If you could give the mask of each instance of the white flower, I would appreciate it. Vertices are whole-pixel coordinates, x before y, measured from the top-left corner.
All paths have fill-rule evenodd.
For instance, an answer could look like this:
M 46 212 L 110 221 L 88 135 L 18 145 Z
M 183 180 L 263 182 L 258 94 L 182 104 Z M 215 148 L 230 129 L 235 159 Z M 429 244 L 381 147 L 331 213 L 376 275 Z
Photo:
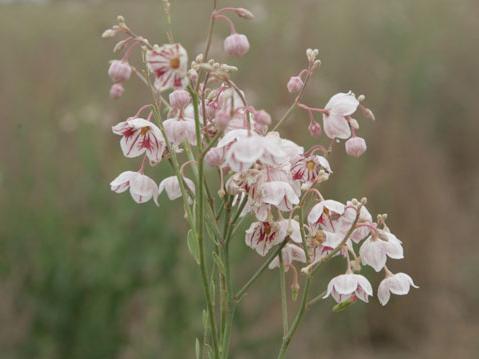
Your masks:
M 299 243 L 301 243 L 301 237 L 299 223 L 293 220 L 290 221 L 285 219 L 277 222 L 272 222 L 264 221 L 252 223 L 246 232 L 245 239 L 246 244 L 251 248 L 256 250 L 260 255 L 265 256 L 272 247 L 280 243 L 289 235 L 292 241 Z
M 338 304 L 348 299 L 354 299 L 358 298 L 364 302 L 368 302 L 368 296 L 373 296 L 373 291 L 371 285 L 366 277 L 358 274 L 346 273 L 347 274 L 340 275 L 332 279 L 328 284 L 327 291 L 323 298 L 327 298 L 330 294 L 335 299 Z
M 261 198 L 263 203 L 268 204 L 275 206 L 282 211 L 291 211 L 295 205 L 299 204 L 299 198 L 297 194 L 289 183 L 280 181 L 272 181 L 263 183 L 260 188 Z
M 408 275 L 404 273 L 397 273 L 395 274 L 389 274 L 386 278 L 382 280 L 378 288 L 378 298 L 380 302 L 383 306 L 387 304 L 390 298 L 390 293 L 397 295 L 404 295 L 408 294 L 411 286 L 415 288 L 420 288 L 415 285 L 412 278 Z
M 168 139 L 172 144 L 179 145 L 185 141 L 189 143 L 194 146 L 196 145 L 196 139 L 195 124 L 194 119 L 186 117 L 178 118 L 171 118 L 164 121 L 163 124 L 166 135 Z
M 362 263 L 371 266 L 375 271 L 379 272 L 385 266 L 387 258 L 388 257 L 395 259 L 403 259 L 403 249 L 400 240 L 393 235 L 389 236 L 387 241 L 377 238 L 370 237 L 365 240 L 360 248 L 359 253 Z
M 132 171 L 124 171 L 110 183 L 111 190 L 117 193 L 124 193 L 128 188 L 134 201 L 141 204 L 147 202 L 152 198 L 157 206 L 158 204 L 158 188 L 155 182 L 149 177 L 141 173 Z
M 181 190 L 177 176 L 170 176 L 161 181 L 159 185 L 159 194 L 166 190 L 167 195 L 170 200 L 174 200 L 182 196 Z M 194 183 L 189 178 L 183 177 L 184 182 L 185 182 L 187 187 L 188 187 L 194 195 L 195 192 L 195 187 Z
M 132 118 L 122 122 L 112 127 L 113 133 L 122 136 L 120 143 L 123 154 L 127 157 L 130 158 L 138 157 L 146 152 L 146 154 L 152 164 L 159 163 L 161 159 L 166 146 L 160 129 L 150 121 L 140 118 Z
M 302 263 L 306 263 L 306 256 L 303 249 L 295 244 L 287 243 L 281 251 L 282 259 L 285 271 L 288 271 L 291 266 L 292 266 L 294 261 L 300 262 Z M 280 261 L 279 256 L 276 256 L 270 263 L 268 267 L 270 269 L 276 268 L 280 266 Z
M 160 47 L 155 45 L 154 49 L 146 52 L 146 61 L 150 70 L 155 76 L 155 87 L 160 91 L 162 91 L 173 88 L 185 88 L 188 82 L 187 76 L 187 68 L 188 58 L 186 50 L 179 44 L 166 44 Z
M 344 204 L 334 200 L 323 200 L 314 206 L 311 210 L 308 216 L 308 223 L 312 225 L 313 224 L 320 224 L 331 225 L 331 220 L 336 219 L 344 213 L 345 209 Z
M 323 116 L 323 126 L 325 134 L 332 139 L 338 138 L 343 139 L 348 139 L 351 135 L 351 131 L 349 123 L 347 119 L 350 116 L 356 111 L 360 103 L 352 93 L 338 93 L 329 100 L 325 107 L 326 112 Z
M 324 174 L 326 180 L 332 171 L 331 170 L 329 163 L 325 157 L 317 155 L 312 155 L 307 157 L 301 156 L 297 158 L 296 162 L 292 165 L 291 172 L 294 180 L 297 180 L 308 185 L 314 184 L 318 178 L 321 170 L 323 170 Z
M 313 249 L 312 262 L 316 262 L 320 260 L 334 250 L 340 244 L 344 237 L 344 235 L 337 233 L 326 231 L 321 230 L 315 225 L 310 226 L 310 231 L 309 235 L 310 239 L 310 245 Z
M 260 135 L 252 134 L 250 136 L 242 137 L 236 139 L 227 152 L 225 158 L 226 162 L 233 171 L 238 172 L 243 171 L 251 167 L 264 153 L 263 139 Z M 238 132 L 243 130 L 234 130 Z

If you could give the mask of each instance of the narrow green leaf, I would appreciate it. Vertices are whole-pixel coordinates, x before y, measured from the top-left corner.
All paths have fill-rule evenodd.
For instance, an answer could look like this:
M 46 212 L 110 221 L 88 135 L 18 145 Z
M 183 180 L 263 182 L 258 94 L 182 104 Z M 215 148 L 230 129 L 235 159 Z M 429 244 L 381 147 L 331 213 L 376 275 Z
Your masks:
M 200 347 L 200 343 L 198 339 L 199 338 L 196 338 L 195 345 L 195 347 L 196 359 L 200 359 L 201 351 Z
M 221 274 L 225 275 L 225 268 L 224 264 L 222 260 L 215 251 L 214 253 L 213 251 L 213 258 Z
M 187 245 L 190 252 L 198 265 L 200 264 L 199 255 L 199 244 L 196 236 L 194 232 L 190 229 L 188 232 L 187 237 Z

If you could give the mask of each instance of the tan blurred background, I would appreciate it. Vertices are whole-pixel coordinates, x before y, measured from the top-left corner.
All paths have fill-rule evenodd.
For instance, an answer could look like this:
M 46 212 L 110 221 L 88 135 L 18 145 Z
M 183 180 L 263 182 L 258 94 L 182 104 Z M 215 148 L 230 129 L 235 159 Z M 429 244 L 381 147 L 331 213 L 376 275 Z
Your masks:
M 159 43 L 165 41 L 161 1 L 0 1 L 0 358 L 193 358 L 194 337 L 201 335 L 201 295 L 194 266 L 185 247 L 185 230 L 178 204 L 162 199 L 161 207 L 134 205 L 130 198 L 110 193 L 108 183 L 121 171 L 136 165 L 122 157 L 110 127 L 148 101 L 148 94 L 136 80 L 129 81 L 124 98 L 115 103 L 108 98 L 109 80 L 106 73 L 113 43 L 99 37 L 120 13 L 137 32 Z M 356 305 L 341 313 L 332 313 L 330 300 L 311 309 L 291 348 L 290 358 L 479 358 L 479 258 L 478 254 L 479 210 L 479 119 L 477 113 L 479 90 L 479 2 L 475 0 L 268 0 L 246 1 L 220 0 L 221 5 L 244 5 L 258 15 L 253 23 L 238 22 L 238 29 L 248 35 L 253 49 L 239 64 L 241 71 L 236 78 L 254 104 L 278 116 L 292 100 L 285 87 L 288 78 L 305 64 L 304 48 L 318 47 L 323 65 L 307 93 L 306 102 L 321 107 L 334 92 L 349 90 L 367 95 L 367 104 L 375 111 L 377 123 L 362 122 L 361 134 L 368 139 L 368 155 L 356 161 L 337 151 L 331 162 L 336 172 L 323 191 L 341 201 L 366 195 L 372 212 L 388 212 L 390 228 L 404 241 L 406 260 L 392 264 L 392 270 L 410 273 L 421 287 L 406 297 L 395 297 L 385 309 L 375 299 L 368 305 Z M 277 277 L 270 271 L 250 292 L 239 311 L 233 339 L 234 358 L 273 358 L 281 339 Z M 193 57 L 203 46 L 210 4 L 207 0 L 172 0 L 174 32 Z M 233 246 L 235 254 L 236 283 L 242 282 L 261 261 L 238 240 Z M 307 117 L 298 111 L 286 124 L 281 133 L 307 144 Z M 314 286 L 318 294 L 328 278 L 340 269 L 333 265 Z M 226 25 L 217 26 L 216 45 L 227 35 Z M 168 172 L 161 166 L 153 172 L 158 180 Z M 381 278 L 373 272 L 366 272 L 376 286 Z M 215 45 L 213 56 L 224 59 L 220 47 Z

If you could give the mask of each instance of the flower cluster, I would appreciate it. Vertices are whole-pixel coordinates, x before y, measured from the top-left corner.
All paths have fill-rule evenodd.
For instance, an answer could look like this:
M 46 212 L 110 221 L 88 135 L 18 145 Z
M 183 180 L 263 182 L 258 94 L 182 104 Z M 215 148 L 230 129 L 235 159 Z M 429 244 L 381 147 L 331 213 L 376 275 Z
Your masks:
M 359 125 L 353 117 L 359 110 L 366 118 L 374 119 L 372 111 L 363 105 L 366 96 L 357 97 L 351 92 L 340 92 L 332 96 L 323 108 L 308 106 L 300 100 L 319 65 L 317 49 L 306 50 L 307 66 L 287 82 L 287 90 L 295 96 L 293 103 L 283 117 L 275 119 L 265 110 L 254 107 L 230 76 L 238 68 L 207 58 L 212 35 L 210 31 L 206 49 L 189 65 L 187 51 L 178 43 L 169 43 L 159 46 L 133 33 L 121 16 L 116 25 L 104 33 L 105 38 L 122 34 L 126 37 L 115 46 L 115 50 L 124 52 L 121 60 L 113 60 L 108 72 L 113 82 L 112 97 L 119 97 L 123 91 L 123 83 L 134 73 L 153 93 L 154 102 L 143 106 L 132 116 L 112 127 L 113 133 L 120 136 L 120 147 L 125 158 L 142 158 L 138 171 L 125 171 L 111 182 L 112 191 L 119 193 L 129 190 L 134 202 L 143 203 L 153 199 L 158 206 L 158 197 L 165 190 L 170 200 L 183 198 L 185 215 L 193 235 L 188 234 L 188 247 L 201 267 L 204 286 L 208 288 L 203 240 L 206 231 L 215 245 L 214 260 L 224 280 L 225 291 L 232 291 L 225 268 L 230 268 L 228 250 L 232 236 L 239 233 L 239 223 L 248 219 L 252 222 L 243 234 L 245 244 L 267 260 L 258 274 L 265 268 L 280 268 L 280 276 L 291 270 L 292 276 L 291 290 L 296 293 L 300 286 L 299 274 L 304 273 L 305 297 L 314 273 L 319 266 L 334 257 L 342 258 L 346 265 L 345 272 L 329 281 L 324 298 L 330 296 L 342 306 L 358 300 L 367 302 L 374 290 L 367 278 L 360 273 L 363 266 L 369 266 L 377 272 L 384 270 L 386 276 L 379 285 L 378 296 L 382 305 L 388 302 L 391 294 L 404 295 L 415 285 L 411 277 L 403 273 L 393 274 L 386 265 L 389 259 L 403 259 L 403 244 L 386 226 L 386 215 L 378 215 L 375 221 L 366 207 L 366 199 L 353 199 L 345 203 L 323 198 L 321 184 L 334 175 L 328 156 L 336 142 L 345 141 L 346 154 L 359 158 L 366 150 L 366 141 L 356 135 Z M 252 13 L 242 8 L 228 7 L 214 10 L 211 15 L 211 25 L 218 20 L 226 21 L 230 28 L 230 35 L 224 39 L 224 49 L 227 55 L 244 56 L 251 46 L 245 35 L 237 33 L 229 14 L 235 14 L 244 19 L 253 19 Z M 294 109 L 306 110 L 310 124 L 305 126 L 316 142 L 311 148 L 306 148 L 282 136 L 278 130 Z M 158 184 L 144 173 L 146 163 L 154 166 L 163 161 L 169 163 L 172 173 Z M 219 345 L 215 340 L 215 317 L 211 307 L 210 289 L 205 289 L 211 328 L 212 344 L 216 351 Z M 141 52 L 144 70 L 138 71 L 127 63 L 136 46 Z M 220 302 L 232 306 L 232 293 Z M 319 144 L 323 131 L 328 139 L 326 144 Z M 322 114 L 322 127 L 314 117 L 316 113 Z M 239 298 L 257 276 L 238 292 Z M 212 185 L 218 183 L 217 195 L 211 191 Z M 184 175 L 187 169 L 192 172 L 192 180 Z

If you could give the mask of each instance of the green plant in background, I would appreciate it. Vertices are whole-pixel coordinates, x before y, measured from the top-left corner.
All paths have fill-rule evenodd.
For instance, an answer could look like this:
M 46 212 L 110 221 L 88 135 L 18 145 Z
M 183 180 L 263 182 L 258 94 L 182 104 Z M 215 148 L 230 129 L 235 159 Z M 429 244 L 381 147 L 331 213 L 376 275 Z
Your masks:
M 378 298 L 384 306 L 389 300 L 390 294 L 406 295 L 414 284 L 411 277 L 403 273 L 392 273 L 386 266 L 387 259 L 403 259 L 402 243 L 388 228 L 385 214 L 378 215 L 375 222 L 365 206 L 366 199 L 348 201 L 344 204 L 324 197 L 319 187 L 333 175 L 327 158 L 337 143 L 344 139 L 346 153 L 356 158 L 366 151 L 366 140 L 356 135 L 360 124 L 352 116 L 358 113 L 374 121 L 374 114 L 364 104 L 365 96 L 356 96 L 351 92 L 335 94 L 322 109 L 303 103 L 303 95 L 320 63 L 317 50 L 306 50 L 307 66 L 289 80 L 287 88 L 296 98 L 271 129 L 272 118 L 265 110 L 258 110 L 249 103 L 245 94 L 231 78 L 237 68 L 210 58 L 209 53 L 217 20 L 226 21 L 231 33 L 224 41 L 224 52 L 230 56 L 241 57 L 248 53 L 250 46 L 247 35 L 237 33 L 232 15 L 251 20 L 255 16 L 245 8 L 231 7 L 219 8 L 214 0 L 205 48 L 189 66 L 187 51 L 176 41 L 171 27 L 170 4 L 165 0 L 164 7 L 169 26 L 167 33 L 168 43 L 161 46 L 151 44 L 149 40 L 133 32 L 120 15 L 116 25 L 102 33 L 105 38 L 123 36 L 113 49 L 122 54 L 121 59 L 111 61 L 108 73 L 112 81 L 110 96 L 116 99 L 124 96 L 124 85 L 134 74 L 151 92 L 151 102 L 141 106 L 136 113 L 113 127 L 113 132 L 120 137 L 120 145 L 124 156 L 130 158 L 142 157 L 138 170 L 123 172 L 110 183 L 112 191 L 119 193 L 128 191 L 136 203 L 145 203 L 152 200 L 158 205 L 158 197 L 165 191 L 170 200 L 182 199 L 185 219 L 189 227 L 186 244 L 199 268 L 199 275 L 204 294 L 203 335 L 195 340 L 196 358 L 228 358 L 235 314 L 246 293 L 267 269 L 279 268 L 279 276 L 283 335 L 277 357 L 284 358 L 290 343 L 308 308 L 322 299 L 332 295 L 337 304 L 332 311 L 342 311 L 359 300 L 366 302 L 374 293 L 368 279 L 359 273 L 364 266 L 370 266 L 377 272 L 384 270 L 385 277 L 378 286 Z M 243 285 L 233 283 L 231 259 L 231 245 L 235 238 L 244 238 L 247 245 L 266 259 Z M 326 145 L 316 144 L 307 150 L 291 141 L 281 137 L 277 131 L 296 109 L 305 110 L 310 119 L 309 132 L 315 138 L 321 137 L 323 131 L 328 140 Z M 345 272 L 331 279 L 325 292 L 313 296 L 310 290 L 311 284 L 319 268 L 334 257 L 342 258 L 346 264 Z M 145 173 L 148 164 L 155 166 L 161 162 L 168 162 L 173 175 L 163 179 L 159 185 Z M 137 49 L 141 57 L 138 68 L 129 62 Z M 241 224 L 253 220 L 246 231 L 241 230 Z M 322 127 L 314 117 L 319 113 L 322 117 Z M 289 291 L 286 283 L 288 274 L 291 283 Z

